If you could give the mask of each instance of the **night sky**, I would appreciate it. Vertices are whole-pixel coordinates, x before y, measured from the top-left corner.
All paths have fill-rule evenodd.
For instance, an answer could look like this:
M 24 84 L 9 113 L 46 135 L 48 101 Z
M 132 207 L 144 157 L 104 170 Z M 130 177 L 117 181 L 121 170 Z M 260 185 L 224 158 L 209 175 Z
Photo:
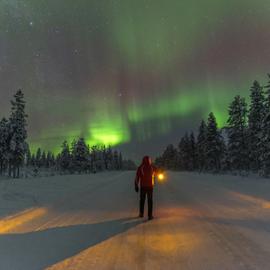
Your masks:
M 79 136 L 84 136 L 89 144 L 104 143 L 119 147 L 128 157 L 137 158 L 144 153 L 157 154 L 169 143 L 177 143 L 185 131 L 197 128 L 202 117 L 206 117 L 211 110 L 215 113 L 220 127 L 226 122 L 226 112 L 229 103 L 236 94 L 248 96 L 251 83 L 255 79 L 265 82 L 267 72 L 270 72 L 270 0 L 262 0 L 103 0 L 0 0 L 0 116 L 8 116 L 10 106 L 9 101 L 16 90 L 22 87 L 27 101 L 29 140 L 33 149 L 40 147 L 46 150 L 58 151 L 62 141 L 66 139 L 70 141 Z

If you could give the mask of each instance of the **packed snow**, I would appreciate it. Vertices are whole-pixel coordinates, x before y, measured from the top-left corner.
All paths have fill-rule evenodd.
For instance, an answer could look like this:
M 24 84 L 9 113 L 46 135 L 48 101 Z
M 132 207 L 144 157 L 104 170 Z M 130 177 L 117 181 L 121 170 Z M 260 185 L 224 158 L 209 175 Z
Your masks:
M 0 179 L 0 269 L 6 270 L 73 269 L 79 270 L 88 269 L 203 269 L 210 270 L 237 269 L 270 269 L 270 180 L 261 178 L 172 172 L 167 174 L 164 181 L 156 184 L 154 194 L 154 220 L 147 221 L 146 217 L 142 219 L 138 218 L 138 195 L 134 190 L 134 172 L 112 172 L 87 175 L 74 175 L 27 179 Z

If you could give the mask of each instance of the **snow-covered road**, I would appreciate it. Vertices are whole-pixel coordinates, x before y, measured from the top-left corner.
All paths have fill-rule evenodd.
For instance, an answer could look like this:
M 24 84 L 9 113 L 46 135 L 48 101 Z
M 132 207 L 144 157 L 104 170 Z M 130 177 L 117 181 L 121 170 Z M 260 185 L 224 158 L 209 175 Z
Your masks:
M 135 172 L 115 172 L 86 176 L 66 176 L 16 181 L 4 180 L 0 182 L 0 270 L 9 270 L 70 269 L 74 270 L 105 269 L 188 269 L 222 270 L 247 269 L 270 270 L 270 180 L 241 178 L 226 176 L 213 176 L 184 173 L 169 173 L 166 182 L 156 185 L 154 193 L 154 220 L 149 221 L 137 218 L 138 195 L 134 191 L 133 182 Z

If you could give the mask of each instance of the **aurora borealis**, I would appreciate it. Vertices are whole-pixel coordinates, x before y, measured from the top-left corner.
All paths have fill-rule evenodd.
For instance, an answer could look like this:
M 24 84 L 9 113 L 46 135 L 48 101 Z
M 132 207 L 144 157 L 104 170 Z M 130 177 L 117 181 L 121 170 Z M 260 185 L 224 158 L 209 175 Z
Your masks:
M 27 99 L 29 140 L 33 148 L 40 147 L 46 150 L 57 151 L 63 140 L 71 141 L 75 137 L 84 136 L 89 144 L 105 143 L 118 146 L 132 158 L 147 152 L 155 154 L 170 142 L 177 142 L 185 131 L 196 129 L 201 119 L 211 111 L 215 113 L 220 125 L 225 124 L 227 105 L 237 93 L 248 97 L 250 84 L 255 78 L 265 83 L 270 61 L 270 0 L 218 0 L 207 0 L 201 1 L 187 0 L 46 0 L 0 0 L 0 116 L 8 115 L 9 101 L 16 90 L 22 88 Z

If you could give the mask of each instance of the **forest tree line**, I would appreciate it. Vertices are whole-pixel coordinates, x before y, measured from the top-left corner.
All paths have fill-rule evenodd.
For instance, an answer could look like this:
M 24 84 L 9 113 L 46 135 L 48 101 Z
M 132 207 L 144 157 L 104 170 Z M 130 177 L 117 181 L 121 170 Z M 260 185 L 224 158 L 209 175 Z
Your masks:
M 18 89 L 11 102 L 11 112 L 9 118 L 2 118 L 0 122 L 0 175 L 6 174 L 15 178 L 20 176 L 20 168 L 33 169 L 35 173 L 41 169 L 48 169 L 60 172 L 69 173 L 84 173 L 95 172 L 103 170 L 112 170 L 133 169 L 137 168 L 133 161 L 123 159 L 122 154 L 118 151 L 113 149 L 109 146 L 88 146 L 83 137 L 73 141 L 70 146 L 67 141 L 63 142 L 61 152 L 56 155 L 49 151 L 47 152 L 43 151 L 39 148 L 35 153 L 31 153 L 29 144 L 27 142 L 27 115 L 25 111 L 26 102 L 25 101 L 23 92 Z
M 250 101 L 248 105 L 245 98 L 237 95 L 229 105 L 228 110 L 228 116 L 226 126 L 219 129 L 217 124 L 216 117 L 212 111 L 209 115 L 207 121 L 202 120 L 195 137 L 194 131 L 187 133 L 181 138 L 179 143 L 176 147 L 172 144 L 168 145 L 162 155 L 156 159 L 156 164 L 166 169 L 188 171 L 211 172 L 229 172 L 242 174 L 250 172 L 257 173 L 266 177 L 270 176 L 270 74 L 268 74 L 268 82 L 265 86 L 261 85 L 258 81 L 254 81 L 250 89 Z
M 61 148 L 61 152 L 55 156 L 52 152 L 48 151 L 49 152 L 43 151 L 39 148 L 37 149 L 36 153 L 32 154 L 30 150 L 27 150 L 26 159 L 26 167 L 35 168 L 36 170 L 43 169 L 52 169 L 65 173 L 85 173 L 96 172 L 106 170 L 131 170 L 137 168 L 133 161 L 129 160 L 124 160 L 121 152 L 114 150 L 109 146 L 101 145 L 91 147 L 85 142 L 84 138 L 79 138 L 78 140 L 74 140 L 70 145 L 67 141 L 64 141 Z

